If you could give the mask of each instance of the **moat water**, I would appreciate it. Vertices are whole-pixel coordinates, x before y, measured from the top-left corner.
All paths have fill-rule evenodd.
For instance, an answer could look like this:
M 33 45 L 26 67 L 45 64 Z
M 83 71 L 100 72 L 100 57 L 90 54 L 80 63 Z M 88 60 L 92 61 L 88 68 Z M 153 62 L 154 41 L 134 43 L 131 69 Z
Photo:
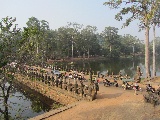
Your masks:
M 9 104 L 8 110 L 10 118 L 11 119 L 19 120 L 17 119 L 23 120 L 21 119 L 26 120 L 28 119 L 44 113 L 50 110 L 54 107 L 56 107 L 56 108 L 60 106 L 61 105 L 52 100 L 35 91 L 31 90 L 32 89 L 25 87 L 27 86 L 22 86 L 21 84 L 17 85 L 18 84 L 14 84 L 10 94 L 10 96 L 8 100 L 8 106 Z M 3 99 L 0 99 L 0 107 L 3 111 L 4 110 L 4 106 L 2 105 Z M 3 115 L 1 113 L 0 115 L 0 119 L 3 119 Z M 0 93 L 2 93 L 1 90 Z
M 123 59 L 101 60 L 95 60 L 89 61 L 83 60 L 75 62 L 73 62 L 73 64 L 61 62 L 57 62 L 54 64 L 53 65 L 57 66 L 61 66 L 61 68 L 63 67 L 65 69 L 77 69 L 84 70 L 92 68 L 91 69 L 96 72 L 95 73 L 95 75 L 97 71 L 101 71 L 100 72 L 105 74 L 107 71 L 110 74 L 112 74 L 112 71 L 116 76 L 120 72 L 124 75 L 129 75 L 132 79 L 136 73 L 137 67 L 138 66 L 140 66 L 141 70 L 142 74 L 143 72 L 142 78 L 145 77 L 145 65 L 144 58 L 140 57 L 136 57 L 138 58 L 129 58 Z M 157 58 L 156 63 L 156 75 L 159 76 L 160 76 L 160 58 Z M 152 60 L 150 60 L 150 69 L 152 75 Z

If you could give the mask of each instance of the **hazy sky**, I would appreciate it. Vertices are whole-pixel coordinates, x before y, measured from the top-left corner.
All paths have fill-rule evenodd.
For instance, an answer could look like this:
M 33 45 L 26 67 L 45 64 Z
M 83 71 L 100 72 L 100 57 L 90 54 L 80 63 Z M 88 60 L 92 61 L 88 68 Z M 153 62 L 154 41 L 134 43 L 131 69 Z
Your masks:
M 28 18 L 33 17 L 31 16 L 35 17 L 40 20 L 45 20 L 49 22 L 50 28 L 51 29 L 56 29 L 60 27 L 68 25 L 67 24 L 67 22 L 75 22 L 81 24 L 85 25 L 83 26 L 89 25 L 96 26 L 98 30 L 99 33 L 105 29 L 103 28 L 110 26 L 114 27 L 119 28 L 119 33 L 120 35 L 129 34 L 136 36 L 141 40 L 145 40 L 145 36 L 144 31 L 140 32 L 138 32 L 138 21 L 133 22 L 129 27 L 121 29 L 122 25 L 123 22 L 119 22 L 114 19 L 115 15 L 118 11 L 109 9 L 108 6 L 105 6 L 102 4 L 108 0 L 0 0 L 1 5 L 0 6 L 0 19 L 5 17 L 7 16 L 12 17 L 16 17 L 17 19 L 16 23 L 17 23 L 20 28 L 25 27 L 28 20 Z M 150 39 L 152 40 L 153 39 L 152 28 L 150 31 Z M 158 30 L 157 28 L 157 34 L 158 32 L 159 28 Z

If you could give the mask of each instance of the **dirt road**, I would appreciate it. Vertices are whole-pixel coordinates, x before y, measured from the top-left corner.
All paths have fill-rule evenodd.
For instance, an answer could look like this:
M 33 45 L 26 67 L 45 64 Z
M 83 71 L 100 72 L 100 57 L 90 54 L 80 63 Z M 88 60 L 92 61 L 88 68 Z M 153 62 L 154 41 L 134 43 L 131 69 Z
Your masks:
M 132 90 L 123 90 L 122 88 L 118 87 L 119 88 L 113 87 L 104 87 L 103 84 L 100 84 L 100 91 L 98 92 L 97 99 L 91 102 L 87 101 L 80 101 L 77 106 L 74 107 L 68 110 L 55 115 L 48 118 L 45 120 L 160 120 L 160 105 L 155 107 L 152 106 L 154 105 L 147 103 L 145 103 L 143 99 L 143 92 L 138 92 L 138 95 L 134 95 L 134 91 Z

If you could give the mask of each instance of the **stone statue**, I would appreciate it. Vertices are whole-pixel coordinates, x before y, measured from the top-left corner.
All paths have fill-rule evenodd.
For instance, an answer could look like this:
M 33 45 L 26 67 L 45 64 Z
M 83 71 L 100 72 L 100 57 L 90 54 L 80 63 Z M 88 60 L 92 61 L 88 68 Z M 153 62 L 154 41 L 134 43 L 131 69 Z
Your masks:
M 137 70 L 136 74 L 134 78 L 135 82 L 140 83 L 141 82 L 141 78 L 142 74 L 141 70 L 139 66 L 137 66 Z

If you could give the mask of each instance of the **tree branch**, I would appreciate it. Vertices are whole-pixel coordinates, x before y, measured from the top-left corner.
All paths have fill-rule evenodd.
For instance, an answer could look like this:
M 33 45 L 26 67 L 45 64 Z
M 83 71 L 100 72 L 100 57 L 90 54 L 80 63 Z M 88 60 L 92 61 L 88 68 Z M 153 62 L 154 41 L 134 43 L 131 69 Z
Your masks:
M 4 89 L 5 85 L 3 83 L 3 87 L 1 84 L 0 87 L 2 90 L 3 98 L 5 95 Z
M 0 107 L 0 113 L 4 114 L 4 113 L 3 109 L 2 111 Z
M 10 84 L 9 88 L 8 86 L 6 97 L 8 98 L 9 97 L 9 93 L 12 86 L 12 84 Z

